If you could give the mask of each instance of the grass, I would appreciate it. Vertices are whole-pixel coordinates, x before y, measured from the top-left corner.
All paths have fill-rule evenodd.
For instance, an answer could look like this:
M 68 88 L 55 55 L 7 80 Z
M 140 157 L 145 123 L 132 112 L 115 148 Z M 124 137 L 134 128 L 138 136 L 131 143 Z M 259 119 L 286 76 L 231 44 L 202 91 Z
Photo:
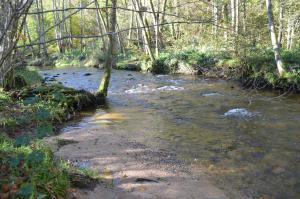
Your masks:
M 8 92 L 0 90 L 0 189 L 0 198 L 66 198 L 71 179 L 69 175 L 70 166 L 62 161 L 55 160 L 52 152 L 41 140 L 42 138 L 53 135 L 56 131 L 57 127 L 72 117 L 76 112 L 81 110 L 86 107 L 96 106 L 96 99 L 91 93 L 84 91 L 79 91 L 59 85 L 43 85 L 41 82 L 42 79 L 36 70 L 30 69 L 26 70 L 17 70 L 16 73 L 24 78 L 27 84 L 24 88 Z M 85 171 L 86 175 L 91 175 L 91 171 Z M 77 171 L 81 173 L 84 171 Z

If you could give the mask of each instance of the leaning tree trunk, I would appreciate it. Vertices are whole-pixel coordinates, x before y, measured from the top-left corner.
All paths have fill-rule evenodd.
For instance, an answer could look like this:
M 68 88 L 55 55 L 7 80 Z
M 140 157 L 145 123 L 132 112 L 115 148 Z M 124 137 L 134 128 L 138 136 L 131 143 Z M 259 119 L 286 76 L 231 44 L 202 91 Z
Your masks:
M 115 55 L 116 31 L 117 17 L 116 13 L 117 5 L 117 0 L 111 0 L 112 5 L 110 11 L 110 17 L 109 24 L 110 22 L 109 29 L 109 36 L 108 34 L 109 40 L 109 44 L 107 52 L 107 56 L 106 59 L 104 76 L 103 77 L 100 86 L 98 90 L 97 96 L 100 97 L 105 97 L 107 96 L 108 88 L 110 80 L 111 72 L 113 65 L 114 67 L 115 61 Z M 107 7 L 109 6 L 107 5 L 106 5 Z
M 278 40 L 277 39 L 273 22 L 273 16 L 271 0 L 266 0 L 267 13 L 268 17 L 268 27 L 270 32 L 272 45 L 274 53 L 276 65 L 280 76 L 282 76 L 283 75 L 285 71 L 283 65 L 283 64 L 280 53 L 280 49 L 278 44 Z
M 0 65 L 0 87 L 10 89 L 14 88 L 14 76 L 13 71 L 14 67 L 13 62 L 13 57 L 14 51 L 22 31 L 26 18 L 26 14 L 32 4 L 33 0 L 26 0 L 28 1 L 21 0 L 17 0 L 13 1 L 9 0 L 1 0 L 0 5 Z

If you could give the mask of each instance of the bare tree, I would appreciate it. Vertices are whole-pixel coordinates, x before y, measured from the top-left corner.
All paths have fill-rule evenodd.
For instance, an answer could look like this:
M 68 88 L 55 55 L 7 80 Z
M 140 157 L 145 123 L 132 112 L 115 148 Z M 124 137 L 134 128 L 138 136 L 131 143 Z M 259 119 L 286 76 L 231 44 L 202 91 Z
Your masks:
M 26 19 L 26 15 L 21 13 L 27 13 L 29 9 L 33 2 L 33 0 L 13 0 L 15 1 L 7 0 L 1 0 L 0 5 L 0 86 L 6 89 L 10 89 L 14 87 L 15 81 L 14 83 L 13 64 L 13 57 L 14 51 L 18 41 Z

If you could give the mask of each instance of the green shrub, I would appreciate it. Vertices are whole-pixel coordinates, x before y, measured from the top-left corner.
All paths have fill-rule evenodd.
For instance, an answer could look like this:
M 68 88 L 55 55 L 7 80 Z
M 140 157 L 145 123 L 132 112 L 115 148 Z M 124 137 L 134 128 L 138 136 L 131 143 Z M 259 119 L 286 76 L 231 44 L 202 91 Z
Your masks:
M 300 48 L 296 48 L 298 49 L 290 50 L 286 50 L 282 51 L 282 56 L 284 63 L 288 64 L 289 65 L 298 65 L 296 66 L 300 67 Z
M 269 72 L 274 72 L 275 67 L 274 54 L 272 50 L 271 49 L 263 50 L 257 49 L 253 49 L 246 57 L 242 58 L 243 63 L 247 66 L 248 70 L 250 70 L 254 72 L 254 73 L 262 71 Z
M 166 74 L 170 72 L 170 69 L 168 65 L 166 64 L 165 63 L 165 59 L 163 58 L 159 58 L 155 60 L 152 63 L 151 72 L 154 74 Z
M 237 58 L 230 58 L 228 59 L 220 59 L 216 65 L 216 66 L 220 67 L 235 68 L 241 67 L 241 61 Z

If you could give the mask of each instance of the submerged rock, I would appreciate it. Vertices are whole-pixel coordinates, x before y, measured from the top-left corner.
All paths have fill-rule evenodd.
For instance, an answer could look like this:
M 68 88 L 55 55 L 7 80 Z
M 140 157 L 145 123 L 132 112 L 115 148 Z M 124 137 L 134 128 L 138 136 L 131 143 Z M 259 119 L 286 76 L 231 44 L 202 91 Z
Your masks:
M 91 76 L 93 74 L 89 73 L 85 73 L 84 76 Z

